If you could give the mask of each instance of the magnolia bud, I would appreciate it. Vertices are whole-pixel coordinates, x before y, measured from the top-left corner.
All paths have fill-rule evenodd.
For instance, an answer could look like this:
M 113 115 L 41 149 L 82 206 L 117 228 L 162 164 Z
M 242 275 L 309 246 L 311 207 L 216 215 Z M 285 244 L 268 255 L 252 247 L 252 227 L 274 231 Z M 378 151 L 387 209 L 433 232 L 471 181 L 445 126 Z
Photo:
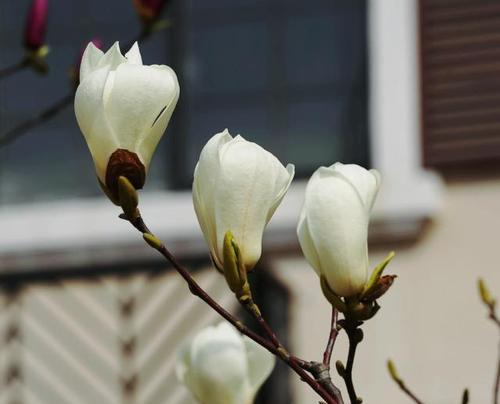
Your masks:
M 294 166 L 290 164 L 285 168 L 276 157 L 255 143 L 249 142 L 238 135 L 233 139 L 227 130 L 211 138 L 201 152 L 199 161 L 195 169 L 193 185 L 193 203 L 201 229 L 209 246 L 211 254 L 218 268 L 224 268 L 223 244 L 226 233 L 230 231 L 240 251 L 244 268 L 248 271 L 254 267 L 261 255 L 263 231 L 288 189 L 294 174 Z
M 242 335 L 227 323 L 222 323 L 217 326 L 205 328 L 188 344 L 180 351 L 176 367 L 176 373 L 179 380 L 186 385 L 198 402 L 204 404 L 251 404 L 258 390 L 269 376 L 275 365 L 275 357 L 252 340 Z
M 45 38 L 48 16 L 48 0 L 33 0 L 28 13 L 25 27 L 24 40 L 24 44 L 26 48 L 32 51 L 36 51 L 45 45 Z
M 368 278 L 368 261 L 367 242 L 369 218 L 379 188 L 380 180 L 378 172 L 374 170 L 367 170 L 359 166 L 337 163 L 329 167 L 321 167 L 313 174 L 306 188 L 305 200 L 297 230 L 298 236 L 303 253 L 310 264 L 320 276 L 324 276 L 331 290 L 339 296 L 349 297 L 362 293 Z
M 160 139 L 166 128 L 177 102 L 179 95 L 179 86 L 176 75 L 171 68 L 161 65 L 143 66 L 138 44 L 134 44 L 125 57 L 121 54 L 118 43 L 114 44 L 105 54 L 90 42 L 82 56 L 80 71 L 80 83 L 75 94 L 75 112 L 77 120 L 94 160 L 97 176 L 102 186 L 106 188 L 114 201 L 118 200 L 118 177 L 125 176 L 136 189 L 140 189 L 144 184 L 152 156 Z

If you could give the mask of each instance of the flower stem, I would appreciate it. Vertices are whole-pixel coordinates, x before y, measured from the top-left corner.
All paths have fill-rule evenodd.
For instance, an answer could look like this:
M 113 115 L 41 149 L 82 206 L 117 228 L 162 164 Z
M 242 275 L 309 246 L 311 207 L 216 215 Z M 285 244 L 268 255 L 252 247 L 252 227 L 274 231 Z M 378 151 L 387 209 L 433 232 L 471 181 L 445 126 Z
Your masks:
M 497 366 L 497 370 L 494 387 L 493 396 L 493 400 L 494 404 L 499 404 L 499 400 L 500 380 L 500 343 L 499 345 L 498 362 Z
M 300 376 L 302 380 L 309 384 L 314 391 L 328 404 L 341 404 L 336 400 L 313 378 L 303 369 L 299 365 L 293 356 L 286 354 L 274 343 L 260 336 L 248 328 L 238 319 L 213 300 L 194 279 L 186 268 L 181 265 L 163 243 L 154 243 L 147 243 L 154 248 L 167 259 L 187 283 L 192 294 L 200 298 L 221 316 L 236 328 L 243 334 L 250 338 L 276 356 L 282 360 L 293 370 Z M 134 227 L 142 233 L 150 235 L 159 241 L 150 231 L 139 213 L 137 217 L 131 220 L 127 219 Z
M 358 404 L 360 401 L 356 393 L 353 381 L 352 373 L 353 369 L 356 351 L 358 344 L 363 340 L 363 332 L 359 327 L 362 323 L 358 321 L 353 321 L 348 318 L 342 321 L 342 325 L 346 332 L 348 337 L 349 345 L 348 356 L 345 371 L 340 375 L 343 377 L 348 393 L 351 404 Z
M 325 351 L 323 355 L 323 365 L 330 366 L 333 349 L 338 333 L 337 325 L 338 317 L 338 312 L 336 308 L 332 306 L 331 323 L 330 332 L 328 342 Z
M 493 393 L 493 404 L 500 404 L 499 391 L 500 393 L 500 345 L 499 343 L 498 361 L 496 374 L 494 382 Z M 496 306 L 494 301 L 490 302 L 485 302 L 488 308 L 489 314 L 489 318 L 492 322 L 498 326 L 498 330 L 500 331 L 500 319 L 496 312 Z

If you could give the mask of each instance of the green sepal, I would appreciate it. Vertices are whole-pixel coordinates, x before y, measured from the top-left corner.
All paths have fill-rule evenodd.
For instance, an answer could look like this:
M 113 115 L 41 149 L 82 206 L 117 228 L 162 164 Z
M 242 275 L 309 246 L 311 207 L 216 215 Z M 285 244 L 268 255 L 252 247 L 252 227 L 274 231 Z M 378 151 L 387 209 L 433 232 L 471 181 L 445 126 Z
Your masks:
M 240 275 L 237 251 L 235 250 L 233 242 L 234 238 L 231 231 L 227 231 L 224 238 L 223 245 L 223 273 L 229 287 L 234 293 L 238 293 L 241 289 L 243 285 Z
M 134 220 L 140 215 L 137 208 L 139 203 L 138 194 L 135 188 L 127 178 L 121 175 L 118 179 L 118 196 L 120 205 L 122 208 L 124 213 L 129 220 Z
M 250 286 L 248 282 L 247 275 L 239 247 L 231 231 L 227 231 L 224 238 L 223 247 L 223 274 L 229 286 L 241 303 L 252 306 L 253 302 Z
M 376 300 L 385 294 L 393 284 L 394 280 L 397 276 L 395 275 L 384 275 L 379 279 L 375 285 L 362 296 L 362 301 L 366 301 L 368 302 Z
M 383 272 L 389 263 L 395 255 L 395 254 L 392 250 L 382 262 L 377 265 L 373 271 L 360 296 L 360 299 L 363 299 L 367 294 L 371 293 L 372 289 L 376 288 L 379 280 L 382 276 Z
M 320 283 L 323 294 L 328 301 L 329 301 L 331 305 L 344 314 L 347 310 L 347 305 L 343 302 L 341 298 L 332 291 L 325 277 L 321 275 L 320 279 Z
M 481 299 L 485 305 L 486 305 L 491 308 L 495 306 L 496 302 L 494 298 L 492 297 L 490 292 L 486 284 L 482 278 L 478 278 L 478 288 Z

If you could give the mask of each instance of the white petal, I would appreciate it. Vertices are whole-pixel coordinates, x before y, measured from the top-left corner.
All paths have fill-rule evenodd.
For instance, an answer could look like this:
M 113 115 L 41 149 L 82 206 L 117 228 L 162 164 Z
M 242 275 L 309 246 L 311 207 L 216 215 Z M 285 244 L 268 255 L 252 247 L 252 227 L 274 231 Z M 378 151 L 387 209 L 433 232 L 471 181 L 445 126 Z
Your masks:
M 243 342 L 245 346 L 248 364 L 248 375 L 249 381 L 253 395 L 252 398 L 255 396 L 261 386 L 270 375 L 275 365 L 275 357 L 262 347 L 247 337 L 243 337 Z
M 245 141 L 240 137 L 236 137 L 234 140 L 222 146 L 220 152 L 220 170 L 215 187 L 214 196 L 215 202 L 214 206 L 216 229 L 218 243 L 217 248 L 219 256 L 222 256 L 222 242 L 225 234 L 228 230 L 232 231 L 236 241 L 240 247 L 247 268 L 252 268 L 260 257 L 261 253 L 263 232 L 270 216 L 270 212 L 276 209 L 277 204 L 284 194 L 283 190 L 287 188 L 290 182 L 290 174 L 273 155 L 254 143 Z
M 141 66 L 129 64 L 121 64 L 116 70 L 114 77 L 114 83 L 105 104 L 106 117 L 118 139 L 121 147 L 137 153 L 142 162 L 147 168 L 157 144 L 171 116 L 179 95 L 179 86 L 174 72 L 170 68 L 158 66 Z
M 195 388 L 193 392 L 200 402 L 208 404 L 240 404 L 245 402 L 250 390 L 247 377 L 248 371 L 245 349 L 240 335 L 228 323 L 222 323 L 218 326 L 207 328 L 195 337 L 191 346 L 191 374 Z
M 139 47 L 137 42 L 134 42 L 134 43 L 130 49 L 125 55 L 125 58 L 129 61 L 127 62 L 131 64 L 142 65 L 142 58 L 140 52 Z
M 380 176 L 376 170 L 371 170 L 369 171 L 358 165 L 354 164 L 348 164 L 336 163 L 330 167 L 330 168 L 342 174 L 355 188 L 367 209 L 371 211 L 374 202 L 379 188 Z
M 306 216 L 305 205 L 302 209 L 297 228 L 297 234 L 299 241 L 301 249 L 306 259 L 318 275 L 321 276 L 322 272 L 321 267 L 321 263 L 319 259 L 318 253 L 311 238 Z
M 103 101 L 103 96 L 108 76 L 108 69 L 102 68 L 89 75 L 79 86 L 75 95 L 75 114 L 80 128 L 86 140 L 88 146 L 93 158 L 97 174 L 101 182 L 105 183 L 105 172 L 110 155 L 115 151 L 118 145 L 116 138 L 106 119 L 104 112 Z
M 231 142 L 232 138 L 227 129 L 222 132 L 215 135 L 210 139 L 201 151 L 199 161 L 195 168 L 193 183 L 193 201 L 196 214 L 206 241 L 210 249 L 210 251 L 218 266 L 222 267 L 222 262 L 217 255 L 217 236 L 215 228 L 214 211 L 214 190 L 217 177 L 219 173 L 220 160 L 219 159 L 219 149 L 226 143 Z
M 104 53 L 91 42 L 87 46 L 82 56 L 80 70 L 80 82 L 82 81 L 92 73 L 96 70 L 100 60 L 103 57 Z
M 115 42 L 105 54 L 101 57 L 97 66 L 98 68 L 105 67 L 110 71 L 115 70 L 120 64 L 127 63 L 127 59 L 122 55 L 120 50 L 119 43 Z
M 276 210 L 281 203 L 290 186 L 295 174 L 295 166 L 292 164 L 288 164 L 286 167 L 286 174 L 280 170 L 280 174 L 277 178 L 275 185 L 275 190 L 276 196 L 270 207 L 266 220 L 266 223 L 268 223 L 274 214 Z
M 369 215 L 352 184 L 346 180 L 345 176 L 331 169 L 322 167 L 316 171 L 309 183 L 306 190 L 305 208 L 307 221 L 311 238 L 319 257 L 321 269 L 333 291 L 342 296 L 350 296 L 361 291 L 366 283 L 368 273 L 367 236 Z

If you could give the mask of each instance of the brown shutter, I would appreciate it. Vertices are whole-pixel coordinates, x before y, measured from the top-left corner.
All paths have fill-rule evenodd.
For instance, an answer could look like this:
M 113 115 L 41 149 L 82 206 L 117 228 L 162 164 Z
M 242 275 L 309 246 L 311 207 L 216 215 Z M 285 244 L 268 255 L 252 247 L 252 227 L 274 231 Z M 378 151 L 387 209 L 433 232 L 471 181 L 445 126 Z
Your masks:
M 421 53 L 423 142 L 424 158 L 425 165 L 434 167 L 461 166 L 494 161 L 500 162 L 500 0 L 420 0 Z

